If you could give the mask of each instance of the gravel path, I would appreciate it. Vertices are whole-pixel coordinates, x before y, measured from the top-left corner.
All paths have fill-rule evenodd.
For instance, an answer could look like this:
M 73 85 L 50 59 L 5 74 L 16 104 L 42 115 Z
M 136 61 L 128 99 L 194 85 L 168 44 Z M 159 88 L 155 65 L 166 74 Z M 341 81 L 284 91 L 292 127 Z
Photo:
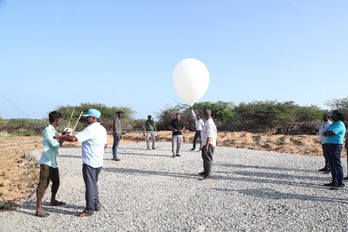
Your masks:
M 102 209 L 91 217 L 80 218 L 73 215 L 77 212 L 82 211 L 85 204 L 81 152 L 81 148 L 62 148 L 58 159 L 61 177 L 61 183 L 57 199 L 65 201 L 67 205 L 60 207 L 49 207 L 50 187 L 44 198 L 44 207 L 51 215 L 46 218 L 35 217 L 35 202 L 24 203 L 17 211 L 8 211 L 0 214 L 0 231 L 166 231 L 310 231 L 348 231 L 348 191 L 333 191 L 321 185 L 330 181 L 330 175 L 317 172 L 324 162 L 322 157 L 286 154 L 222 147 L 217 147 L 214 162 L 213 179 L 202 181 L 197 173 L 202 171 L 202 161 L 199 152 L 189 151 L 191 144 L 184 144 L 182 148 L 182 157 L 171 158 L 171 143 L 157 143 L 157 150 L 145 150 L 145 143 L 129 144 L 121 144 L 120 151 L 121 162 L 111 161 L 111 147 L 107 149 L 104 159 L 104 166 L 100 176 L 99 187 Z M 36 156 L 40 156 L 41 150 L 31 152 Z

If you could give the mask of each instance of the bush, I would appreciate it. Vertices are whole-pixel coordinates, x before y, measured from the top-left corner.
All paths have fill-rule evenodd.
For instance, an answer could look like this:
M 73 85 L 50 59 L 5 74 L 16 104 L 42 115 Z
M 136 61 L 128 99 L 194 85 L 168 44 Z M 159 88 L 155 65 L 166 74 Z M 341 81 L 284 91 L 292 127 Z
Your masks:
M 299 122 L 289 123 L 283 126 L 277 130 L 278 135 L 279 134 L 290 135 L 298 135 L 305 134 L 312 135 L 316 135 L 320 129 L 321 123 L 320 121 L 312 121 L 308 122 Z
M 22 136 L 30 136 L 35 135 L 35 131 L 33 130 L 21 128 L 21 129 L 16 130 L 12 133 L 13 135 Z

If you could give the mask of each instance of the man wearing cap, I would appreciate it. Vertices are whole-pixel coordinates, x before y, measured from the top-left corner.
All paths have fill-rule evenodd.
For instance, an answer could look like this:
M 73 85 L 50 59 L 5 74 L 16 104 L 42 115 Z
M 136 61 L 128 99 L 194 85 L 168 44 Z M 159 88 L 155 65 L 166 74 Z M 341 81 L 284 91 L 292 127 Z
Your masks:
M 114 119 L 113 124 L 113 138 L 114 138 L 112 150 L 113 156 L 112 160 L 116 161 L 120 161 L 120 159 L 118 156 L 117 150 L 119 145 L 119 143 L 121 139 L 122 127 L 121 123 L 121 119 L 123 116 L 123 112 L 121 111 L 117 111 L 117 117 Z
M 345 185 L 343 181 L 344 176 L 343 169 L 341 162 L 341 152 L 343 148 L 343 142 L 346 131 L 345 126 L 343 122 L 344 118 L 342 113 L 338 110 L 334 110 L 331 115 L 333 122 L 323 134 L 326 138 L 328 156 L 330 161 L 330 164 L 332 180 L 330 183 L 324 184 L 324 186 L 330 186 L 332 190 L 343 190 Z
M 203 113 L 203 117 L 205 121 L 204 124 L 201 135 L 202 135 L 202 143 L 201 148 L 202 152 L 203 166 L 204 171 L 200 173 L 198 174 L 203 177 L 203 180 L 209 179 L 211 178 L 211 174 L 213 161 L 213 156 L 215 149 L 216 145 L 217 129 L 215 124 L 211 116 L 211 111 L 209 110 L 204 110 Z
M 76 215 L 81 217 L 90 216 L 94 214 L 94 212 L 100 210 L 101 207 L 99 198 L 98 187 L 97 183 L 99 175 L 103 165 L 103 159 L 104 151 L 107 146 L 107 134 L 106 130 L 98 121 L 101 115 L 99 111 L 95 109 L 89 109 L 87 113 L 81 116 L 86 117 L 88 126 L 82 131 L 76 134 L 77 135 L 67 136 L 58 135 L 53 138 L 59 139 L 63 141 L 67 141 L 72 142 L 78 141 L 82 143 L 83 174 L 83 178 L 85 183 L 86 193 L 85 191 L 86 206 L 84 210 Z
M 152 116 L 150 115 L 148 115 L 148 118 L 145 123 L 144 130 L 144 131 L 143 135 L 145 136 L 147 148 L 149 151 L 150 147 L 150 136 L 152 140 L 152 149 L 155 149 L 155 131 L 157 131 L 155 122 L 152 120 Z

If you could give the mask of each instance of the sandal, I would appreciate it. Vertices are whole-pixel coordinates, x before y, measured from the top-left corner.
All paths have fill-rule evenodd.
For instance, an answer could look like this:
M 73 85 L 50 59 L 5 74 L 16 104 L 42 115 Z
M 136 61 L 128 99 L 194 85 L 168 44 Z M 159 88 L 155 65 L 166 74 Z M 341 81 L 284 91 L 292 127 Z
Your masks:
M 84 211 L 81 212 L 76 214 L 76 216 L 83 217 L 87 217 L 93 215 L 91 214 L 90 214 Z
M 67 204 L 64 202 L 55 200 L 55 201 L 50 203 L 50 206 L 59 206 Z
M 49 217 L 47 216 L 51 215 L 42 209 L 38 210 L 37 210 L 35 214 L 35 216 L 42 217 Z

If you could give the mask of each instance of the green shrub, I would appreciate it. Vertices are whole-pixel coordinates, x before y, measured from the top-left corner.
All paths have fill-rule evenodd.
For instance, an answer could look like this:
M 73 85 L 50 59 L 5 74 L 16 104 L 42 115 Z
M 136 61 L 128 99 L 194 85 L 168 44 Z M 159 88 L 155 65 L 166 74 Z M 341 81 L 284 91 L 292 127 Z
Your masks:
M 19 129 L 18 129 L 12 133 L 13 135 L 22 136 L 30 136 L 35 135 L 35 131 L 33 130 L 21 128 Z

